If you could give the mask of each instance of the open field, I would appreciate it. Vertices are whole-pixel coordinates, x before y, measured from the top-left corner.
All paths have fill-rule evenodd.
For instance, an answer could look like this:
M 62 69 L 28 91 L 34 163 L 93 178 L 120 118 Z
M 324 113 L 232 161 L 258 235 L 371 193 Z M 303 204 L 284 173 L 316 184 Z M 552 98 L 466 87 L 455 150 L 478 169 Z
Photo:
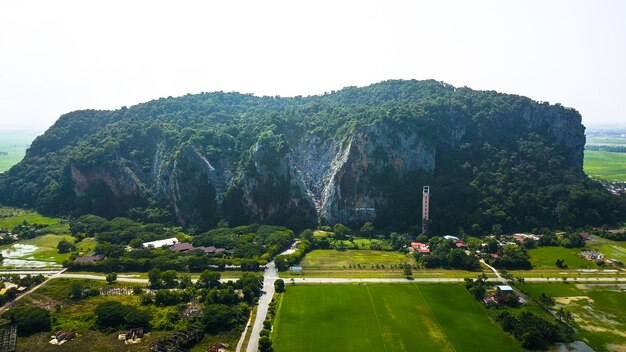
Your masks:
M 342 268 L 351 265 L 364 265 L 369 268 L 372 265 L 382 265 L 389 266 L 404 263 L 415 264 L 415 260 L 412 256 L 390 251 L 360 250 L 347 250 L 343 251 L 333 250 L 314 250 L 306 255 L 300 265 L 304 268 L 308 268 L 312 269 L 319 268 Z
M 591 176 L 596 176 L 611 181 L 616 181 L 621 182 L 626 181 L 626 153 L 603 152 L 599 151 L 587 151 L 584 152 L 584 169 L 587 174 Z
M 396 285 L 346 285 L 324 286 L 288 286 L 274 325 L 274 347 L 276 352 L 293 351 L 416 351 L 434 351 L 521 350 L 518 343 L 507 335 L 489 318 L 481 304 L 473 299 L 461 285 L 432 285 L 400 284 Z
M 536 299 L 542 292 L 554 298 L 556 302 L 556 308 L 562 307 L 573 314 L 576 326 L 579 332 L 579 337 L 597 351 L 623 351 L 626 347 L 626 285 L 609 284 L 601 285 L 571 284 L 528 284 L 523 286 L 523 290 Z
M 50 229 L 50 233 L 58 233 L 59 231 L 63 231 L 63 233 L 69 233 L 69 227 L 62 219 L 46 217 L 35 211 L 9 207 L 4 206 L 0 206 L 0 228 L 6 228 L 10 230 L 14 227 L 21 224 L 25 221 L 31 224 L 47 225 Z
M 569 269 L 588 268 L 597 268 L 596 264 L 578 256 L 576 253 L 580 251 L 580 249 L 573 248 L 573 249 L 561 247 L 540 247 L 528 250 L 533 268 L 552 268 L 557 269 L 556 264 L 556 259 L 563 259 L 565 262 Z
M 615 135 L 616 136 L 598 136 L 588 137 L 587 140 L 586 144 L 589 145 L 601 145 L 622 146 L 626 146 L 626 138 Z

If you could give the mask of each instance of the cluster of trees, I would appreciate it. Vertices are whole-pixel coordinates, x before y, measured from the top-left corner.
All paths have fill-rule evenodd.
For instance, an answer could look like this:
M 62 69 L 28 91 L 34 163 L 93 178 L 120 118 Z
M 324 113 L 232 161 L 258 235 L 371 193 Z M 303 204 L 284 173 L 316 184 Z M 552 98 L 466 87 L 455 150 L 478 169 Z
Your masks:
M 262 285 L 262 278 L 250 273 L 243 273 L 237 282 L 229 282 L 210 289 L 205 289 L 203 294 L 205 303 L 204 312 L 202 320 L 208 332 L 218 332 L 233 329 L 240 329 L 246 323 L 251 307 L 261 294 Z M 235 288 L 243 293 L 243 298 L 234 292 Z
M 284 98 L 217 92 L 161 99 L 114 111 L 78 111 L 64 115 L 48 131 L 33 142 L 24 160 L 0 177 L 0 197 L 9 204 L 30 205 L 45 213 L 79 215 L 93 213 L 108 217 L 125 216 L 148 223 L 174 223 L 174 206 L 193 217 L 183 219 L 202 229 L 215 226 L 221 217 L 236 225 L 263 220 L 299 229 L 311 225 L 317 215 L 308 201 L 299 202 L 299 207 L 283 207 L 299 195 L 290 177 L 262 174 L 251 160 L 254 153 L 262 165 L 276 171 L 286 155 L 292 156 L 294 147 L 312 140 L 340 142 L 348 134 L 379 123 L 416 132 L 427 146 L 438 150 L 435 176 L 420 171 L 404 180 L 399 175 L 382 173 L 365 177 L 374 199 L 381 194 L 386 201 L 376 205 L 377 224 L 383 228 L 404 230 L 418 224 L 421 185 L 429 180 L 438 200 L 432 204 L 430 229 L 436 233 L 449 233 L 462 227 L 474 237 L 489 232 L 494 224 L 501 224 L 506 232 L 525 230 L 528 226 L 558 228 L 615 223 L 626 214 L 626 196 L 615 197 L 582 173 L 582 150 L 560 142 L 565 138 L 584 137 L 579 114 L 574 110 L 533 101 L 524 97 L 454 87 L 435 81 L 388 81 L 361 88 L 352 87 L 320 96 Z M 93 184 L 78 198 L 72 188 L 72 171 L 89 172 L 106 170 L 114 180 L 135 179 L 138 183 L 128 184 L 127 192 L 116 194 L 103 182 Z M 197 152 L 212 164 L 233 175 L 242 175 L 225 190 L 219 190 L 194 171 L 191 152 Z M 180 182 L 185 199 L 167 199 L 153 187 L 155 168 L 163 168 L 188 182 Z M 264 215 L 244 205 L 244 194 L 253 197 L 258 209 L 284 209 Z M 554 116 L 568 122 L 558 129 L 546 128 Z M 258 181 L 263 187 L 249 188 L 248 180 Z M 161 162 L 155 164 L 155 154 Z
M 443 237 L 432 237 L 428 242 L 430 253 L 426 254 L 422 254 L 418 252 L 415 253 L 416 260 L 425 268 L 454 268 L 472 270 L 480 268 L 479 260 L 474 256 L 466 254 L 464 250 L 456 247 L 455 243 L 451 240 L 444 239 Z
M 585 239 L 579 233 L 575 232 L 571 232 L 565 233 L 559 236 L 555 233 L 545 228 L 540 229 L 534 229 L 533 233 L 541 236 L 537 242 L 536 240 L 536 245 L 541 246 L 560 246 L 570 248 L 579 248 L 584 247 L 585 243 Z M 527 248 L 532 248 L 531 245 L 535 243 L 533 242 L 523 244 Z
M 523 312 L 516 316 L 507 311 L 500 314 L 497 318 L 498 323 L 502 326 L 503 330 L 512 334 L 517 340 L 521 342 L 523 347 L 527 349 L 534 350 L 544 349 L 554 343 L 569 340 L 573 332 L 569 327 L 554 324 L 529 312 Z
M 93 236 L 98 240 L 94 253 L 105 255 L 106 259 L 92 263 L 84 263 L 69 261 L 64 264 L 71 270 L 83 270 L 105 272 L 147 271 L 153 268 L 158 268 L 163 271 L 170 270 L 200 272 L 208 267 L 224 270 L 228 267 L 234 266 L 243 271 L 260 271 L 271 257 L 291 244 L 294 238 L 293 231 L 282 226 L 259 225 L 255 224 L 230 228 L 226 225 L 194 236 L 191 243 L 196 247 L 211 246 L 228 250 L 220 253 L 207 255 L 201 248 L 182 252 L 171 251 L 167 248 L 148 249 L 138 248 L 128 251 L 127 246 L 136 247 L 146 240 L 160 239 L 169 237 L 190 238 L 178 230 L 162 224 L 143 224 L 124 218 L 116 218 L 110 221 L 95 215 L 85 215 L 70 223 L 72 232 L 76 237 Z M 65 249 L 69 245 L 64 243 L 59 247 Z
M 154 268 L 158 268 L 163 271 L 168 270 L 195 272 L 201 272 L 207 268 L 214 268 L 221 271 L 235 269 L 228 266 L 234 266 L 243 271 L 260 271 L 267 262 L 266 260 L 256 259 L 226 258 L 216 258 L 205 255 L 203 251 L 198 250 L 183 252 L 175 252 L 168 250 L 150 250 L 146 249 L 127 252 L 120 258 L 107 258 L 103 260 L 91 263 L 83 263 L 71 261 L 65 262 L 64 265 L 68 270 L 73 271 L 118 272 L 146 272 Z
M 0 245 L 4 245 L 12 243 L 18 240 L 28 239 L 32 238 L 49 233 L 47 229 L 48 225 L 38 224 L 31 224 L 25 220 L 21 223 L 16 225 L 9 231 L 9 229 L 5 227 L 0 227 L 0 232 L 9 232 L 12 234 L 17 236 L 17 240 L 12 236 L 5 236 L 2 238 L 0 238 Z
M 521 246 L 510 245 L 500 246 L 497 253 L 499 258 L 494 259 L 489 257 L 488 261 L 491 265 L 498 268 L 513 269 L 531 269 L 530 257 L 528 253 L 525 248 Z
M 233 256 L 239 258 L 268 260 L 287 247 L 292 243 L 295 237 L 293 231 L 286 227 L 282 226 L 276 226 L 253 224 L 231 228 L 225 226 L 210 230 L 201 234 L 194 236 L 192 242 L 194 246 L 211 246 L 220 247 L 233 250 Z
M 179 229 L 160 223 L 143 223 L 134 221 L 124 217 L 116 217 L 111 220 L 91 214 L 87 214 L 70 221 L 70 230 L 73 236 L 80 240 L 86 237 L 93 237 L 97 240 L 99 244 L 117 245 L 123 248 L 127 246 L 134 248 L 141 248 L 142 243 L 171 237 L 184 236 Z M 105 249 L 99 249 L 104 254 Z
M 62 239 L 57 245 L 57 251 L 62 254 L 64 253 L 68 253 L 76 250 L 76 246 L 72 242 L 65 240 L 67 239 Z
M 607 239 L 617 241 L 626 241 L 626 228 L 621 231 L 609 231 L 604 229 L 599 231 L 597 230 L 591 232 L 594 234 Z
M 150 324 L 151 316 L 148 311 L 140 309 L 131 305 L 125 305 L 116 301 L 106 301 L 98 305 L 95 310 L 96 324 L 98 327 L 104 330 L 115 330 L 140 327 L 149 328 Z
M 484 273 L 480 275 L 476 280 L 469 278 L 465 278 L 465 286 L 468 291 L 478 300 L 482 300 L 484 297 L 488 288 L 492 286 L 487 282 L 487 277 Z
M 51 319 L 50 312 L 45 309 L 28 305 L 23 305 L 10 309 L 2 314 L 2 318 L 6 319 L 17 326 L 17 333 L 21 336 L 28 336 L 35 333 L 46 331 L 50 331 L 51 327 Z
M 626 146 L 610 145 L 586 145 L 585 148 L 586 150 L 595 151 L 615 152 L 616 153 L 626 153 Z
M 20 287 L 23 287 L 27 289 L 33 286 L 35 286 L 45 281 L 45 277 L 40 274 L 33 276 L 30 273 L 20 278 L 20 275 L 14 274 L 9 275 L 3 275 L 0 283 L 1 287 L 5 287 L 4 282 L 10 282 Z M 18 294 L 19 293 L 16 287 L 11 287 L 4 293 L 0 295 L 0 306 L 2 306 L 9 302 L 13 301 Z

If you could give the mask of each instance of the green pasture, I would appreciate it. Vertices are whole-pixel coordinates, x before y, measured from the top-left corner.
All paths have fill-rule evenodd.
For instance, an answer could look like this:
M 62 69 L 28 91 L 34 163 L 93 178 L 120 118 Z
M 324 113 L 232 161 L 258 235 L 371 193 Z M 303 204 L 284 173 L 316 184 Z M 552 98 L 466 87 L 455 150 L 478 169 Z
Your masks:
M 611 181 L 626 181 L 626 153 L 603 152 L 599 151 L 587 151 L 584 152 L 584 171 L 591 176 L 596 176 Z
M 366 250 L 346 250 L 342 251 L 334 250 L 314 250 L 306 255 L 300 264 L 304 268 L 342 268 L 351 265 L 364 265 L 368 267 L 372 265 L 382 265 L 389 266 L 402 263 L 415 264 L 414 258 L 408 255 L 396 252 L 388 251 Z
M 518 343 L 508 336 L 490 319 L 482 305 L 471 297 L 464 287 L 457 285 L 433 285 L 400 284 L 396 285 L 352 285 L 288 286 L 274 324 L 273 340 L 275 352 L 296 351 L 388 351 L 434 351 L 521 350 Z
M 597 268 L 597 265 L 575 254 L 581 250 L 579 249 L 573 249 L 562 247 L 551 247 L 540 247 L 528 250 L 533 268 L 552 268 L 556 269 L 556 260 L 560 258 L 564 260 L 569 269 L 590 268 Z

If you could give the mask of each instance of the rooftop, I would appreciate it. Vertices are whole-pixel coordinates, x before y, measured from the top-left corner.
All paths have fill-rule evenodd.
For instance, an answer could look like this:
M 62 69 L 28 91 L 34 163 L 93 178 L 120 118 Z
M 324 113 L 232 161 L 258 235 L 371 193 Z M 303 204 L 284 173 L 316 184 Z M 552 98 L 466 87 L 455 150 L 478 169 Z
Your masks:
M 90 256 L 86 256 L 78 257 L 74 260 L 74 262 L 83 263 L 91 263 L 102 260 L 106 257 L 105 256 L 101 254 L 97 254 L 99 255 Z
M 165 245 L 167 246 L 171 246 L 179 242 L 178 239 L 174 238 L 167 238 L 169 239 L 155 240 L 157 241 L 146 242 L 142 244 L 144 248 L 159 248 Z

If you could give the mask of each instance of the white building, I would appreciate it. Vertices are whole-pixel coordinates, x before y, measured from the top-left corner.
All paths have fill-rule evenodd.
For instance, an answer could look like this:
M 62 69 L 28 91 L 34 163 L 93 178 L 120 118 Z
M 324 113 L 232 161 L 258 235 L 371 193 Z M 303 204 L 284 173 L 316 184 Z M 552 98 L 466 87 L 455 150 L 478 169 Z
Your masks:
M 169 239 L 165 239 L 148 242 L 143 243 L 142 246 L 145 248 L 153 249 L 156 248 L 160 248 L 165 245 L 170 246 L 175 244 L 179 242 L 176 238 L 167 238 Z

